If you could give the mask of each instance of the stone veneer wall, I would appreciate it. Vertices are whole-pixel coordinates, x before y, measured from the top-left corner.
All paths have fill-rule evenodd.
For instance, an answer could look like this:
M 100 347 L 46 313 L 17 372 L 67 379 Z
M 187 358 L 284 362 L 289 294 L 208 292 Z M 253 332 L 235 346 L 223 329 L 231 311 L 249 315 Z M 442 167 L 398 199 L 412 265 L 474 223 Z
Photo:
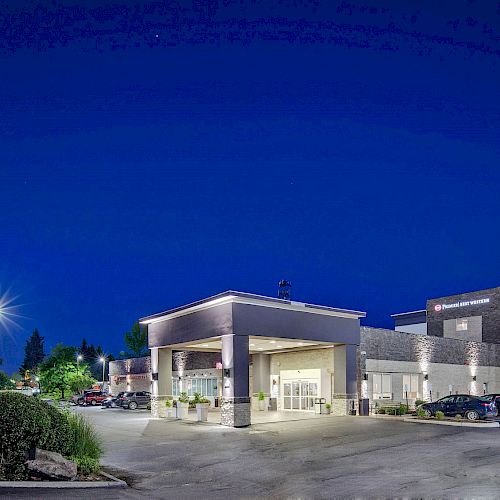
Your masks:
M 459 340 L 427 335 L 406 333 L 386 329 L 367 327 L 361 327 L 361 335 L 360 352 L 366 352 L 365 358 L 369 359 L 416 362 L 422 363 L 435 363 L 500 367 L 500 345 Z
M 240 398 L 222 398 L 221 403 L 221 424 L 226 426 L 235 427 L 245 427 L 251 425 L 251 405 L 250 398 L 238 397 Z

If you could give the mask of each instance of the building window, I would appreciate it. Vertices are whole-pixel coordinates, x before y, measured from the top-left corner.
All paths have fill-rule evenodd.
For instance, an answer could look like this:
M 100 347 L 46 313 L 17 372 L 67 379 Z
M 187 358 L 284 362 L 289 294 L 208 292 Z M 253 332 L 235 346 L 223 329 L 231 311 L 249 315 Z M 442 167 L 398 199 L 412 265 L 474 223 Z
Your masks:
M 468 329 L 468 319 L 460 318 L 458 319 L 456 319 L 456 330 L 457 332 L 462 331 L 467 331 Z
M 217 389 L 217 378 L 197 378 L 192 377 L 182 379 L 182 391 L 187 393 L 189 397 L 193 397 L 194 393 L 198 393 L 204 396 L 210 396 L 217 397 L 218 394 Z M 172 378 L 172 390 L 173 396 L 178 396 L 180 392 L 180 386 L 178 378 Z
M 373 399 L 392 399 L 392 378 L 391 374 L 373 373 Z
M 403 397 L 410 399 L 417 399 L 420 397 L 419 392 L 419 374 L 403 374 Z

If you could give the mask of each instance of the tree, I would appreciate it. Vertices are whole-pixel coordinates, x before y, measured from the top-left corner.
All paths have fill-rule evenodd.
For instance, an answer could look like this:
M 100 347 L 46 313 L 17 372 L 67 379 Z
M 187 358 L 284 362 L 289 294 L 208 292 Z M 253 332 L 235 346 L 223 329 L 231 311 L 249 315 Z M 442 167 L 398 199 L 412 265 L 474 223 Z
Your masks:
M 147 327 L 145 326 L 141 327 L 138 322 L 135 322 L 132 327 L 131 331 L 125 333 L 125 343 L 127 347 L 132 354 L 133 357 L 138 357 L 145 356 L 148 350 L 147 331 Z
M 27 371 L 34 372 L 42 362 L 45 356 L 44 349 L 44 339 L 39 333 L 38 329 L 35 329 L 30 337 L 26 342 L 25 349 L 25 354 L 23 363 L 20 368 L 20 373 L 23 374 Z
M 15 384 L 11 379 L 5 372 L 0 370 L 0 390 L 13 389 L 15 389 Z
M 39 367 L 39 374 L 42 390 L 49 392 L 60 391 L 61 396 L 64 400 L 65 393 L 71 391 L 78 392 L 85 388 L 93 385 L 96 381 L 92 376 L 86 363 L 81 362 L 77 364 L 75 348 L 61 344 L 57 344 L 49 355 Z

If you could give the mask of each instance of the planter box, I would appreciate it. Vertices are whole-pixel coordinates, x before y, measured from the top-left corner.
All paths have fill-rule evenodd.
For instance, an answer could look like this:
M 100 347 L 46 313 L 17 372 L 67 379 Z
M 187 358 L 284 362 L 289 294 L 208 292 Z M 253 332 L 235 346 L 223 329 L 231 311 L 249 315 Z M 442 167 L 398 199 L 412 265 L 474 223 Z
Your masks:
M 268 411 L 269 406 L 269 402 L 270 398 L 269 397 L 265 397 L 264 400 L 258 400 L 258 405 L 259 411 Z
M 189 403 L 181 403 L 177 400 L 177 409 L 176 407 L 177 418 L 182 420 L 187 419 L 188 415 L 189 405 Z
M 175 418 L 176 416 L 176 409 L 173 407 L 167 407 L 166 410 L 166 418 Z
M 202 422 L 207 422 L 208 420 L 208 410 L 211 404 L 207 403 L 197 403 L 196 406 L 197 417 L 197 421 Z

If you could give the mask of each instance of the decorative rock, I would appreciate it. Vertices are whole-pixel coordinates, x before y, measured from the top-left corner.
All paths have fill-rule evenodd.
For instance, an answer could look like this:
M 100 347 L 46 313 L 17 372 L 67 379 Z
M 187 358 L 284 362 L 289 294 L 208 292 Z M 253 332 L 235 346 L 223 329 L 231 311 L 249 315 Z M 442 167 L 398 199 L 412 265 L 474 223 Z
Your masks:
M 54 452 L 38 449 L 37 448 L 35 459 L 26 461 L 28 471 L 33 475 L 45 478 L 56 479 L 70 480 L 75 478 L 77 474 L 77 466 L 75 462 L 64 458 L 61 454 Z

